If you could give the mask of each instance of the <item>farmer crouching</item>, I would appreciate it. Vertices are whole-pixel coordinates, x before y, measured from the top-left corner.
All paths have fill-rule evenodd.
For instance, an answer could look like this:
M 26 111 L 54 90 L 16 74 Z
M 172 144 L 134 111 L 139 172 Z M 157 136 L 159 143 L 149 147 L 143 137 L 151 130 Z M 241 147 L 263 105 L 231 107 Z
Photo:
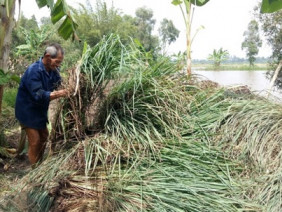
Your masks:
M 50 101 L 54 100 L 54 99 L 67 96 L 68 91 L 65 89 L 54 91 L 60 85 L 61 77 L 58 71 L 61 64 L 64 58 L 64 51 L 59 44 L 51 44 L 46 49 L 42 58 L 28 67 L 21 79 L 16 100 L 15 114 L 21 125 L 22 129 L 24 129 L 27 135 L 29 143 L 28 148 L 28 158 L 33 167 L 42 159 L 48 138 L 48 131 L 47 126 L 48 120 L 47 113 Z

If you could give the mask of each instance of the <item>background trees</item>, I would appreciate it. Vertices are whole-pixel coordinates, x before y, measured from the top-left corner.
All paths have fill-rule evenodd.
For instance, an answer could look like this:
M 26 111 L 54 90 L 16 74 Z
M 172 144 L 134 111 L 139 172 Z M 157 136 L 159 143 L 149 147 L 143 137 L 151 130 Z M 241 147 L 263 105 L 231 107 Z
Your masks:
M 246 50 L 246 54 L 249 61 L 250 66 L 253 66 L 256 59 L 255 57 L 258 53 L 259 51 L 259 47 L 263 46 L 262 45 L 262 42 L 259 35 L 259 30 L 258 23 L 254 20 L 253 20 L 249 23 L 247 31 L 244 32 L 244 36 L 245 38 L 242 44 L 242 49 L 244 49 Z
M 89 3 L 85 6 L 80 4 L 80 8 L 74 11 L 74 16 L 78 22 L 77 32 L 82 40 L 87 42 L 91 46 L 93 46 L 99 42 L 103 37 L 105 35 L 112 33 L 116 33 L 120 35 L 123 41 L 130 39 L 128 36 L 134 36 L 137 30 L 134 25 L 134 21 L 132 17 L 125 15 L 126 16 L 121 15 L 119 11 L 113 7 L 108 7 L 105 2 L 97 1 L 94 7 Z
M 268 74 L 269 77 L 272 77 L 279 63 L 282 59 L 282 10 L 279 10 L 275 12 L 271 13 L 260 13 L 260 4 L 254 9 L 255 13 L 257 22 L 260 24 L 265 37 L 269 45 L 270 45 L 272 49 L 271 62 L 270 60 L 271 69 Z M 275 84 L 278 88 L 282 88 L 282 73 L 280 72 L 276 81 Z
M 141 43 L 142 43 L 145 50 L 145 51 L 150 52 L 148 51 L 153 51 L 158 47 L 159 43 L 157 36 L 152 35 L 152 34 L 156 20 L 154 19 L 153 18 L 153 12 L 151 9 L 144 7 L 140 7 L 142 8 L 138 8 L 135 13 L 136 17 L 135 18 L 135 24 L 137 28 L 138 32 L 136 36 Z
M 159 30 L 158 30 L 160 35 L 162 47 L 163 51 L 165 51 L 167 45 L 169 45 L 173 42 L 178 38 L 180 32 L 174 25 L 172 21 L 173 20 L 169 20 L 165 18 L 161 21 Z
M 82 5 L 79 9 L 74 10 L 74 16 L 78 23 L 77 33 L 82 41 L 86 41 L 91 47 L 98 43 L 103 37 L 105 35 L 112 33 L 118 34 L 123 42 L 126 43 L 130 41 L 130 39 L 137 39 L 141 44 L 144 51 L 149 52 L 153 55 L 159 54 L 161 49 L 162 49 L 176 40 L 179 34 L 179 30 L 176 29 L 172 21 L 167 19 L 162 20 L 159 30 L 159 37 L 153 33 L 156 22 L 153 11 L 151 9 L 144 7 L 138 8 L 135 13 L 135 16 L 125 15 L 112 6 L 108 7 L 104 1 L 97 1 L 95 5 L 91 5 L 89 1 L 86 6 Z

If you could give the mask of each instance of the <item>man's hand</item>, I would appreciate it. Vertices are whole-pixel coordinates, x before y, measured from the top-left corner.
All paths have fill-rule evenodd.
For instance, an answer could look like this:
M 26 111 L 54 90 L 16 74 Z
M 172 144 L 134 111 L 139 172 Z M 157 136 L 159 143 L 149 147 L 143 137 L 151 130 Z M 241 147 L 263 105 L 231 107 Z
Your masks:
M 50 100 L 53 100 L 61 97 L 65 97 L 68 96 L 69 92 L 67 89 L 63 89 L 63 90 L 54 91 L 50 93 Z

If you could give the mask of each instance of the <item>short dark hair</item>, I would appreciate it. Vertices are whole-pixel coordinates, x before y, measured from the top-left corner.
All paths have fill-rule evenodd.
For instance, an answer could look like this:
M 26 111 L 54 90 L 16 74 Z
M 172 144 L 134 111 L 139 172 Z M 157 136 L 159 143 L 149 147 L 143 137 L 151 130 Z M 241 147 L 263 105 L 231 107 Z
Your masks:
M 49 53 L 51 57 L 52 58 L 56 58 L 59 51 L 60 52 L 61 52 L 62 55 L 64 55 L 64 51 L 62 47 L 57 43 L 53 43 L 49 45 L 48 45 L 45 50 L 44 55 L 44 57 L 46 53 Z

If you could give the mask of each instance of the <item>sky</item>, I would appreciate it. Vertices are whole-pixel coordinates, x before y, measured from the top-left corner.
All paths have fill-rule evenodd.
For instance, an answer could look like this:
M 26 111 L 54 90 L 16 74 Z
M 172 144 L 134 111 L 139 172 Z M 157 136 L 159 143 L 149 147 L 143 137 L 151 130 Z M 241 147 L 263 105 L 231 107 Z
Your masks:
M 224 50 L 228 50 L 231 56 L 246 57 L 246 53 L 241 49 L 241 45 L 244 40 L 243 32 L 247 30 L 248 24 L 253 18 L 252 12 L 254 7 L 259 0 L 210 0 L 207 4 L 201 7 L 195 7 L 192 25 L 192 37 L 200 26 L 205 27 L 198 32 L 192 44 L 192 59 L 206 59 L 211 52 L 215 49 L 223 48 Z M 112 5 L 116 8 L 123 14 L 128 14 L 134 16 L 137 8 L 142 7 L 146 7 L 153 10 L 155 22 L 154 34 L 158 35 L 158 30 L 161 20 L 165 18 L 172 20 L 177 29 L 181 31 L 176 42 L 170 45 L 167 50 L 167 54 L 171 54 L 185 51 L 186 47 L 186 31 L 184 21 L 179 7 L 171 4 L 171 0 L 105 0 L 106 4 Z M 30 17 L 34 14 L 38 21 L 44 16 L 49 16 L 50 12 L 47 8 L 39 9 L 38 8 L 34 0 L 27 3 L 22 2 L 21 8 L 25 17 Z M 267 57 L 271 55 L 271 50 L 263 38 L 263 45 L 260 49 L 258 56 Z M 75 7 L 78 7 L 78 2 L 84 4 L 84 0 L 67 0 L 65 1 Z M 95 4 L 95 0 L 90 0 L 91 3 Z

